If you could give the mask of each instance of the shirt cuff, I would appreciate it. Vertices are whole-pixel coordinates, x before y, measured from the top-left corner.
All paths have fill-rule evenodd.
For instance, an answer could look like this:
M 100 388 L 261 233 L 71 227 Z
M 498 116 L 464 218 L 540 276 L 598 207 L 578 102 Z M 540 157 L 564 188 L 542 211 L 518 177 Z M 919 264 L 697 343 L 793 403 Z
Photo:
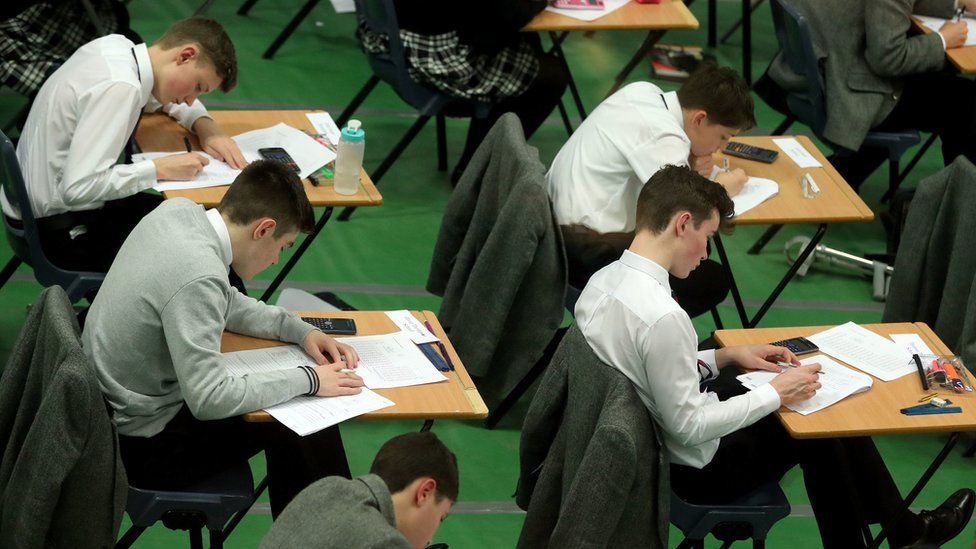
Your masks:
M 704 382 L 718 377 L 719 373 L 719 369 L 716 365 L 715 350 L 711 349 L 712 350 L 699 351 L 697 357 L 699 364 L 703 364 L 708 371 L 707 375 L 703 375 L 706 373 L 699 367 L 700 375 L 703 376 L 700 382 Z
M 301 320 L 301 318 L 293 313 L 285 311 L 287 318 L 283 321 L 281 333 L 279 339 L 286 342 L 302 345 L 310 332 L 318 330 L 315 327 Z
M 781 406 L 781 401 L 778 393 L 773 386 L 767 383 L 756 388 L 749 393 L 752 398 L 756 399 L 758 404 L 758 408 L 762 410 L 764 415 L 771 413 L 776 410 Z
M 939 37 L 942 43 L 943 49 L 945 52 L 947 49 L 947 44 L 945 40 L 945 37 L 941 34 L 942 33 L 937 31 L 936 33 Z
M 155 163 L 151 160 L 144 160 L 132 164 L 135 174 L 136 180 L 140 182 L 140 191 L 152 188 L 158 184 Z

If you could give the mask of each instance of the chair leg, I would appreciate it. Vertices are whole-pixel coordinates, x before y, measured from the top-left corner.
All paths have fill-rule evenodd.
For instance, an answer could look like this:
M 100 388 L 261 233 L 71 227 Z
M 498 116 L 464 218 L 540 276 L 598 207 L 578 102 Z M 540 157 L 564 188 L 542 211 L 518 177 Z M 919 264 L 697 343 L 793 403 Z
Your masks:
M 782 229 L 782 225 L 772 225 L 766 230 L 747 252 L 750 255 L 758 255 L 766 244 Z
M 248 0 L 243 3 L 237 11 L 237 15 L 247 15 L 249 11 L 257 2 L 257 0 Z
M 344 109 L 335 122 L 340 129 L 345 125 L 354 113 L 381 80 L 373 74 L 370 78 L 357 93 L 347 107 Z
M 754 539 L 753 542 L 753 548 L 756 549 L 765 549 L 765 540 L 763 539 Z
M 447 171 L 447 154 L 446 127 L 445 116 L 442 114 L 438 114 L 436 118 L 437 143 L 438 153 L 438 170 L 442 172 Z
M 723 541 L 722 546 L 721 544 L 720 549 L 729 549 L 734 542 L 735 541 L 729 540 L 725 540 L 727 541 Z
M 975 456 L 976 456 L 976 441 L 974 441 L 967 449 L 962 455 L 963 455 L 963 457 L 971 458 Z
M 431 117 L 427 115 L 421 115 L 415 122 L 387 156 L 380 165 L 371 175 L 374 185 L 378 185 L 380 180 L 385 173 L 392 165 L 416 136 Z M 343 209 L 337 219 L 341 221 L 348 221 L 356 207 L 348 207 Z
M 127 549 L 133 545 L 136 540 L 147 528 L 143 526 L 132 525 L 116 543 L 115 546 L 116 549 Z
M 221 531 L 208 528 L 209 537 L 210 543 L 210 549 L 223 549 L 223 541 L 224 537 Z
M 686 537 L 677 547 L 676 549 L 704 549 L 704 540 L 693 540 Z
M 900 183 L 899 174 L 900 176 L 899 161 L 896 159 L 889 159 L 889 184 L 888 189 L 881 198 L 881 203 L 887 203 L 892 198 Z
M 710 311 L 717 330 L 725 329 L 724 328 L 722 321 L 718 311 L 716 307 L 712 307 Z
M 792 125 L 797 119 L 792 115 L 788 115 L 774 130 L 772 134 L 773 136 L 783 135 Z
M 573 128 L 569 117 L 568 112 L 562 100 L 560 100 L 557 105 L 563 123 L 568 135 L 571 136 L 573 132 Z
M 0 273 L 0 288 L 2 288 L 17 269 L 22 262 L 20 258 L 14 255 L 8 262 Z
M 191 549 L 203 549 L 202 534 L 201 529 L 197 528 L 189 529 L 190 545 Z

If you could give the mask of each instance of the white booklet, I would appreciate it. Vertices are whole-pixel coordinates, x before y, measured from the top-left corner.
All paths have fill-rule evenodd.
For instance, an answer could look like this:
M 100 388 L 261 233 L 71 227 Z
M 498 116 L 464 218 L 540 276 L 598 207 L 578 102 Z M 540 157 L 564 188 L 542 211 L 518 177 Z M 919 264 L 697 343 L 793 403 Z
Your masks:
M 209 163 L 193 178 L 189 180 L 161 180 L 153 187 L 156 191 L 161 192 L 211 187 L 231 184 L 242 171 L 238 170 L 202 151 L 193 151 L 208 159 Z M 158 158 L 179 154 L 185 154 L 185 152 L 149 152 L 147 153 L 137 153 L 132 155 L 133 162 L 138 162 L 146 160 L 154 160 Z
M 806 338 L 819 347 L 820 351 L 859 369 L 884 381 L 890 381 L 917 371 L 910 354 L 906 349 L 887 338 L 877 334 L 852 322 L 848 322 Z
M 805 401 L 790 404 L 786 407 L 803 415 L 807 415 L 823 409 L 842 400 L 848 396 L 868 390 L 873 384 L 871 377 L 846 367 L 823 355 L 819 355 L 801 360 L 801 364 L 806 365 L 816 363 L 820 363 L 822 375 L 818 378 L 822 386 L 813 397 Z M 736 376 L 743 385 L 751 390 L 768 383 L 779 374 L 774 372 L 766 371 L 756 371 Z
M 774 181 L 769 179 L 753 177 L 750 176 L 742 190 L 732 198 L 734 205 L 734 213 L 735 217 L 739 216 L 769 199 L 778 194 L 778 184 Z
M 280 123 L 270 127 L 246 132 L 233 137 L 245 158 L 250 162 L 260 159 L 259 148 L 283 148 L 300 168 L 300 177 L 305 178 L 331 161 L 336 159 L 336 153 L 330 150 L 303 132 L 284 123 Z
M 357 351 L 360 361 L 356 372 L 364 381 L 367 387 L 372 389 L 401 387 L 446 381 L 447 379 L 416 346 L 408 334 L 402 331 L 384 335 L 337 338 L 337 340 L 351 346 Z

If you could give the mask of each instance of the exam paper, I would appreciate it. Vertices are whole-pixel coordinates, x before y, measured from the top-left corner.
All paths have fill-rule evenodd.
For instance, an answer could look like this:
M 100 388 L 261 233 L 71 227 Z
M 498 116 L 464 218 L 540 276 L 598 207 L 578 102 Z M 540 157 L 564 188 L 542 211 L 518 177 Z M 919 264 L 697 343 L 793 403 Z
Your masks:
M 796 138 L 775 138 L 771 140 L 785 153 L 801 168 L 822 167 L 822 164 L 813 156 L 806 149 Z
M 750 176 L 742 190 L 732 198 L 734 205 L 735 218 L 739 216 L 762 203 L 772 197 L 778 194 L 778 184 L 774 181 L 769 179 L 753 177 Z
M 356 372 L 370 389 L 401 387 L 446 381 L 447 380 L 415 345 L 408 334 L 397 332 L 392 334 L 369 336 L 337 338 L 336 340 L 349 345 L 354 348 L 359 356 L 359 364 Z
M 551 6 L 546 7 L 546 11 L 551 11 L 565 16 L 584 21 L 593 21 L 614 11 L 622 7 L 631 0 L 604 0 L 604 9 L 600 10 L 582 9 L 565 9 L 555 8 Z
M 337 146 L 340 138 L 340 130 L 331 117 L 328 112 L 309 112 L 306 116 L 317 133 L 325 135 L 329 142 L 333 145 Z
M 193 151 L 208 159 L 209 163 L 192 180 L 162 180 L 153 187 L 157 192 L 202 188 L 215 186 L 230 185 L 242 171 L 232 168 L 224 162 L 202 151 Z M 138 162 L 155 159 L 178 154 L 185 154 L 185 152 L 149 152 L 147 153 L 137 153 L 132 155 L 133 162 Z
M 439 341 L 439 338 L 430 332 L 424 324 L 417 319 L 407 310 L 399 310 L 395 311 L 388 311 L 385 313 L 401 330 L 409 336 L 414 343 L 419 344 L 431 343 Z
M 873 382 L 869 376 L 853 370 L 823 355 L 818 355 L 801 360 L 802 365 L 819 363 L 823 374 L 819 378 L 822 387 L 808 400 L 785 405 L 790 409 L 803 415 L 807 415 L 823 409 L 842 400 L 848 396 L 868 390 L 872 386 Z M 779 374 L 774 372 L 766 371 L 756 371 L 736 376 L 743 385 L 751 390 L 768 383 Z
M 934 32 L 938 32 L 939 30 L 948 20 L 942 18 L 918 15 L 911 15 L 926 27 Z M 964 46 L 971 46 L 976 45 L 976 20 L 969 17 L 963 17 L 961 20 L 967 23 L 968 32 Z
M 233 137 L 248 162 L 260 159 L 259 149 L 276 147 L 283 148 L 293 159 L 300 169 L 300 177 L 305 178 L 336 158 L 336 153 L 323 146 L 307 134 L 284 123 L 280 123 L 272 127 L 246 132 Z
M 859 369 L 884 381 L 890 381 L 917 371 L 909 353 L 903 348 L 890 340 L 852 322 L 849 322 L 808 337 L 807 338 L 819 347 L 820 351 Z
M 926 344 L 922 338 L 918 334 L 912 333 L 908 333 L 906 334 L 890 334 L 890 338 L 897 344 L 903 347 L 909 354 L 928 355 L 936 355 Z
M 301 396 L 284 403 L 267 408 L 266 411 L 281 423 L 301 436 L 309 435 L 357 416 L 395 405 L 392 401 L 366 388 L 362 388 L 360 394 L 329 397 Z

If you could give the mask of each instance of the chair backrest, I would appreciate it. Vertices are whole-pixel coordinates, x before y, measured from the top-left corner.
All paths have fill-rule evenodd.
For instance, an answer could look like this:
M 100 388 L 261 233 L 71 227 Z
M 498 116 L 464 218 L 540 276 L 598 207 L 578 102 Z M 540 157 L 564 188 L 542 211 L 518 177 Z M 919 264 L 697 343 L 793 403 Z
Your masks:
M 437 111 L 449 102 L 449 98 L 445 95 L 424 86 L 414 81 L 409 72 L 404 47 L 400 37 L 400 28 L 393 0 L 355 0 L 356 10 L 367 28 L 376 33 L 387 36 L 389 53 L 381 54 L 367 53 L 368 61 L 375 75 L 391 86 L 400 97 L 423 114 L 432 115 L 440 114 Z
M 812 38 L 807 20 L 794 5 L 790 4 L 788 0 L 771 0 L 771 8 L 776 35 L 788 68 L 796 75 L 803 78 L 806 88 L 800 93 L 788 92 L 787 101 L 792 112 L 803 122 L 809 125 L 816 134 L 820 135 L 826 123 L 825 89 L 818 59 L 814 51 Z
M 43 251 L 35 217 L 31 206 L 26 187 L 13 144 L 4 133 L 0 130 L 0 184 L 9 202 L 17 206 L 20 212 L 22 228 L 9 223 L 6 216 L 2 216 L 8 240 L 16 255 L 33 267 L 35 278 L 44 286 L 60 285 L 64 288 L 72 302 L 78 301 L 90 290 L 98 287 L 104 277 L 104 273 L 65 270 L 52 264 Z

